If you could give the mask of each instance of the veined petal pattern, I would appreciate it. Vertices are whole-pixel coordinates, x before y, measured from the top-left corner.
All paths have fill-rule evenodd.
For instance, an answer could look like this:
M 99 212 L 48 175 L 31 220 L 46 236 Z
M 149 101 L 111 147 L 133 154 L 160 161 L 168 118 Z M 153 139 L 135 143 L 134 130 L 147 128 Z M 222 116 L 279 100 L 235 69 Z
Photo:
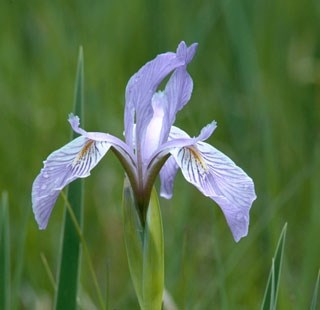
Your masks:
M 61 148 L 49 155 L 40 173 L 34 181 L 32 189 L 32 197 L 33 209 L 35 216 L 40 228 L 43 229 L 47 226 L 48 218 L 50 216 L 51 210 L 57 198 L 58 193 L 68 184 L 78 178 L 83 178 L 88 176 L 92 170 L 107 152 L 111 145 L 107 142 L 91 140 L 83 136 L 80 136 Z
M 176 148 L 171 152 L 180 168 L 186 180 L 195 186 L 206 196 L 210 197 L 219 205 L 223 212 L 236 241 L 247 234 L 249 221 L 249 211 L 253 202 L 256 198 L 253 181 L 249 176 L 228 157 L 218 150 L 205 142 L 201 141 L 192 146 L 181 148 Z

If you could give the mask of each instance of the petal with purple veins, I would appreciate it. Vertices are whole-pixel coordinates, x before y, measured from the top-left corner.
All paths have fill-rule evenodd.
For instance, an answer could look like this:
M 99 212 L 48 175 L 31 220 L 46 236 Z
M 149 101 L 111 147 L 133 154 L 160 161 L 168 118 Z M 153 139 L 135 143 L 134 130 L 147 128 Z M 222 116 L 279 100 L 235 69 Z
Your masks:
M 132 136 L 134 123 L 136 123 L 136 137 L 138 141 L 146 126 L 149 122 L 152 116 L 153 112 L 151 100 L 159 85 L 166 76 L 176 68 L 184 64 L 183 60 L 177 58 L 175 53 L 170 52 L 168 53 L 160 54 L 153 60 L 144 65 L 140 70 L 131 77 L 127 85 L 126 89 L 125 124 L 125 133 L 126 141 L 129 146 L 132 146 Z
M 253 202 L 256 198 L 253 182 L 251 178 L 228 157 L 210 145 L 204 142 L 199 142 L 193 146 L 176 149 L 171 152 L 180 168 L 186 180 L 198 188 L 204 195 L 209 197 L 215 201 L 220 207 L 225 215 L 226 219 L 236 241 L 247 234 L 249 222 L 249 211 Z
M 213 122 L 203 128 L 199 136 L 193 140 L 193 144 L 179 146 L 178 141 L 187 141 L 190 136 L 182 130 L 173 126 L 170 131 L 169 142 L 172 147 L 170 151 L 172 156 L 168 161 L 174 159 L 177 165 L 180 167 L 185 179 L 199 189 L 204 195 L 209 197 L 215 201 L 221 208 L 236 241 L 247 235 L 249 222 L 249 211 L 253 202 L 256 198 L 253 180 L 227 156 L 207 143 L 203 142 L 212 134 L 216 127 L 216 123 Z M 171 180 L 166 184 L 164 179 L 165 175 L 169 175 L 170 169 L 168 167 L 162 173 L 161 181 L 168 190 L 164 190 L 165 196 L 167 191 L 172 193 Z M 171 169 L 173 175 L 174 170 Z
M 78 178 L 83 178 L 89 176 L 91 171 L 108 151 L 111 145 L 111 143 L 91 140 L 83 136 L 80 136 L 61 148 L 49 155 L 40 173 L 34 181 L 32 189 L 32 198 L 33 210 L 40 229 L 44 229 L 46 228 L 51 211 L 59 193 L 66 185 Z
M 184 66 L 176 69 L 170 78 L 165 88 L 164 93 L 167 99 L 168 106 L 166 108 L 167 113 L 166 116 L 166 122 L 164 122 L 163 133 L 163 138 L 162 142 L 167 140 L 168 138 L 171 127 L 175 121 L 176 116 L 177 112 L 181 110 L 189 100 L 192 94 L 193 84 L 192 80 L 190 76 L 186 70 L 186 66 Z
M 158 55 L 155 59 L 146 64 L 135 74 L 131 77 L 127 85 L 126 90 L 125 123 L 125 135 L 127 144 L 132 147 L 133 129 L 135 122 L 136 124 L 136 129 L 137 147 L 140 148 L 140 139 L 143 139 L 146 127 L 149 123 L 153 113 L 151 102 L 153 96 L 163 79 L 174 70 L 180 67 L 186 66 L 192 59 L 196 51 L 197 44 L 194 44 L 189 47 L 186 46 L 185 42 L 181 42 L 178 47 L 176 53 L 170 52 Z M 187 93 L 185 97 L 189 97 Z

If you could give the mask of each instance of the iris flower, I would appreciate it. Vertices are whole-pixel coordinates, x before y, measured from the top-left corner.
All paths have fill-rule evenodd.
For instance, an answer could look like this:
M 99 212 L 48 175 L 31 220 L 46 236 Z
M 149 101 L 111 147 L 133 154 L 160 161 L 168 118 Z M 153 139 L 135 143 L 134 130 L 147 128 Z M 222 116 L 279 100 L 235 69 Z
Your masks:
M 177 112 L 183 108 L 192 96 L 193 82 L 187 70 L 187 66 L 193 58 L 197 48 L 197 44 L 193 44 L 189 47 L 182 41 L 178 46 L 176 52 L 169 52 L 161 54 L 146 64 L 130 78 L 126 88 L 125 97 L 124 127 L 125 141 L 106 133 L 94 132 L 88 132 L 81 128 L 79 118 L 73 115 L 69 115 L 69 122 L 73 130 L 80 136 L 48 156 L 40 173 L 35 179 L 32 189 L 32 201 L 34 215 L 40 229 L 45 229 L 54 205 L 61 190 L 68 184 L 78 178 L 85 178 L 109 150 L 113 151 L 120 161 L 130 182 L 137 204 L 141 210 L 148 207 L 151 191 L 157 175 L 160 175 L 161 186 L 160 195 L 165 198 L 170 199 L 173 193 L 173 183 L 177 172 L 180 168 L 183 175 L 188 182 L 192 184 L 202 193 L 216 202 L 220 207 L 232 232 L 234 238 L 237 242 L 248 233 L 249 217 L 249 210 L 256 197 L 252 179 L 228 157 L 218 150 L 204 141 L 210 137 L 216 127 L 215 121 L 205 126 L 197 137 L 190 137 L 187 133 L 173 125 Z M 171 74 L 163 91 L 158 91 L 159 84 Z

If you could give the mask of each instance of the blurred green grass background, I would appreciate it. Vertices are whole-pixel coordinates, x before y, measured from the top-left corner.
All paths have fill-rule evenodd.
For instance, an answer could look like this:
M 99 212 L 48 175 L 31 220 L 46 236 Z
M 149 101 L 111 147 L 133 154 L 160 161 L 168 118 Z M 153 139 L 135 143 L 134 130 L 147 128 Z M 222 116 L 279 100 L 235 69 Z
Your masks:
M 8 192 L 10 209 L 12 287 L 18 309 L 50 309 L 54 293 L 39 254 L 44 254 L 55 275 L 57 269 L 63 210 L 62 198 L 58 200 L 47 230 L 39 231 L 33 218 L 31 208 L 31 185 L 47 155 L 67 142 L 70 134 L 67 116 L 72 109 L 78 47 L 83 44 L 85 67 L 85 115 L 84 126 L 87 130 L 108 132 L 122 138 L 123 130 L 124 91 L 128 79 L 146 62 L 162 52 L 173 51 L 181 40 L 199 43 L 199 49 L 189 68 L 194 81 L 194 90 L 191 102 L 178 114 L 177 125 L 195 136 L 203 126 L 214 119 L 218 122 L 218 128 L 208 142 L 227 154 L 254 179 L 258 198 L 252 209 L 249 236 L 236 245 L 221 212 L 213 202 L 205 198 L 179 175 L 176 180 L 173 200 L 167 201 L 161 199 L 165 239 L 166 286 L 180 309 L 256 309 L 261 303 L 276 242 L 284 223 L 288 222 L 287 240 L 279 296 L 279 309 L 303 309 L 309 306 L 317 272 L 320 266 L 320 248 L 318 238 L 320 234 L 320 140 L 319 132 L 320 110 L 320 1 L 219 0 L 183 1 L 179 0 L 99 1 L 16 1 L 2 0 L 0 6 L 0 190 Z M 122 168 L 112 154 L 108 154 L 86 181 L 84 232 L 102 289 L 108 284 L 110 309 L 136 309 L 137 305 L 127 266 L 122 226 L 121 201 L 123 178 Z M 86 303 L 96 302 L 86 262 L 82 260 L 81 289 L 80 296 Z

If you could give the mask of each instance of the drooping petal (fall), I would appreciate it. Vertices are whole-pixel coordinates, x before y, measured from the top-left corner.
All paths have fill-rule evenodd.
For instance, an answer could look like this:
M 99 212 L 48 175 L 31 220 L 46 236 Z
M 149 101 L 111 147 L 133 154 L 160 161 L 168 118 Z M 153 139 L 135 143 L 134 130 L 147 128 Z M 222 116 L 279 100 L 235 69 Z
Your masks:
M 112 146 L 122 159 L 122 163 L 131 179 L 135 180 L 135 171 L 133 154 L 126 144 L 117 138 L 108 134 L 97 132 L 87 132 L 80 127 L 80 121 L 78 117 L 71 114 L 69 117 L 69 121 L 74 131 L 82 136 L 73 140 L 61 148 L 49 155 L 40 173 L 34 181 L 32 189 L 32 200 L 33 210 L 40 229 L 45 229 L 50 215 L 59 193 L 66 185 L 78 178 L 84 178 L 90 175 L 90 171 L 95 167 L 110 148 Z
M 49 155 L 40 173 L 35 180 L 32 187 L 32 200 L 33 210 L 40 229 L 45 229 L 47 225 L 50 214 L 60 191 L 68 184 L 78 178 L 83 178 L 89 176 L 91 171 L 97 164 L 110 148 L 111 144 L 107 142 L 91 140 L 84 136 L 80 136 L 61 148 Z
M 180 168 L 186 180 L 198 188 L 204 195 L 209 197 L 215 201 L 221 208 L 236 241 L 247 234 L 249 222 L 249 211 L 253 202 L 256 197 L 253 182 L 251 178 L 228 157 L 221 152 L 205 142 L 198 141 L 194 144 L 189 146 L 172 148 L 171 153 L 176 163 Z M 215 127 L 215 122 L 204 128 L 198 138 L 206 138 L 211 134 Z M 180 129 L 175 127 L 170 137 L 181 138 L 186 138 L 188 135 Z M 169 173 L 165 170 L 164 173 Z M 171 180 L 166 186 L 171 183 Z
M 79 117 L 72 114 L 70 114 L 68 120 L 73 130 L 74 131 L 79 134 L 91 140 L 103 142 L 107 142 L 111 144 L 113 148 L 115 148 L 117 152 L 119 152 L 128 162 L 129 163 L 133 165 L 135 159 L 135 155 L 132 150 L 128 145 L 118 138 L 112 135 L 106 133 L 98 132 L 88 132 L 81 128 L 80 127 L 80 121 Z

